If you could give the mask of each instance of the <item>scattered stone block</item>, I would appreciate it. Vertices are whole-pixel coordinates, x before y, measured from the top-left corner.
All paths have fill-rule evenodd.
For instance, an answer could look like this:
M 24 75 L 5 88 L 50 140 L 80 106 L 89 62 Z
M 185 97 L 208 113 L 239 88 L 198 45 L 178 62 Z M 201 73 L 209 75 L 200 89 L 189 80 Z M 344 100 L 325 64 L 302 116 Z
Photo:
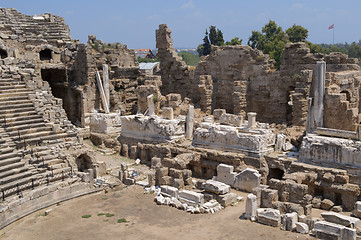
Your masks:
M 330 210 L 334 205 L 334 204 L 331 200 L 327 199 L 325 199 L 321 201 L 321 207 L 320 205 L 321 209 L 327 210 Z
M 155 157 L 154 156 L 151 160 L 151 168 L 156 169 L 156 168 L 160 168 L 162 166 L 161 162 L 161 158 Z
M 217 194 L 225 194 L 230 193 L 230 186 L 221 182 L 212 180 L 207 180 L 207 181 L 203 183 L 201 187 L 207 191 L 210 192 Z
M 352 227 L 357 228 L 359 225 L 360 227 L 360 219 L 352 217 L 347 216 L 339 213 L 331 212 L 323 212 L 325 213 L 321 213 L 321 215 L 326 221 L 334 223 L 348 227 Z
M 173 178 L 169 176 L 166 176 L 159 178 L 159 185 L 173 185 Z
M 356 240 L 357 238 L 357 233 L 356 229 L 351 229 L 346 227 L 341 230 L 341 234 L 340 239 L 343 240 Z
M 224 164 L 219 164 L 217 167 L 217 181 L 218 181 L 222 182 L 231 186 L 234 186 L 235 180 L 235 178 L 237 174 L 233 172 L 233 166 L 228 165 Z
M 161 185 L 163 186 L 160 186 L 162 196 L 163 195 L 169 197 L 173 197 L 178 198 L 178 189 L 174 187 L 165 185 Z
M 256 216 L 256 211 L 258 206 L 257 203 L 257 196 L 253 194 L 248 194 L 246 202 L 245 213 L 244 217 L 247 219 L 249 219 L 254 220 Z
M 311 201 L 313 208 L 321 208 L 321 201 L 322 201 L 321 197 L 316 196 L 312 199 L 312 203 Z
M 289 231 L 293 231 L 296 227 L 296 223 L 298 219 L 297 213 L 295 212 L 291 213 L 289 213 L 285 214 L 286 226 L 285 224 L 286 228 L 285 229 Z
M 296 232 L 303 234 L 308 234 L 309 230 L 309 228 L 307 224 L 305 223 L 299 222 L 297 222 L 295 223 L 296 227 Z
M 256 170 L 249 168 L 247 168 L 244 170 L 236 176 L 234 186 L 237 189 L 242 190 L 240 191 L 252 192 L 253 188 L 258 187 L 260 186 L 261 174 Z
M 314 224 L 314 230 L 316 234 L 316 238 L 317 237 L 321 239 L 339 239 L 340 235 L 341 237 L 341 232 L 344 227 L 344 226 L 333 223 L 328 222 L 324 221 L 319 221 Z
M 266 208 L 272 208 L 274 202 L 278 201 L 278 191 L 273 189 L 262 189 L 261 194 L 261 207 Z
M 148 185 L 151 186 L 155 186 L 155 173 L 149 173 L 148 176 Z
M 179 178 L 177 179 L 183 178 L 183 171 L 181 170 L 176 169 L 172 168 L 169 168 L 169 176 L 173 177 L 174 178 Z
M 280 211 L 275 209 L 269 208 L 260 208 L 256 211 L 258 222 L 259 222 L 263 224 L 276 227 L 280 226 L 281 222 L 281 218 Z
M 331 211 L 340 213 L 341 211 L 342 213 L 342 206 L 333 206 L 331 209 Z
M 361 218 L 361 201 L 356 201 L 358 202 L 355 202 L 353 213 L 353 215 L 359 218 Z
M 216 195 L 216 200 L 219 202 L 222 207 L 226 207 L 231 205 L 232 203 L 237 202 L 237 194 L 233 193 L 229 193 L 221 195 Z
M 183 191 L 179 191 L 178 199 L 183 203 L 185 203 L 192 206 L 201 205 L 204 203 L 204 195 L 200 193 L 194 192 L 195 191 L 181 190 Z
M 173 180 L 173 186 L 177 188 L 183 188 L 184 186 L 184 181 L 183 179 L 175 178 Z

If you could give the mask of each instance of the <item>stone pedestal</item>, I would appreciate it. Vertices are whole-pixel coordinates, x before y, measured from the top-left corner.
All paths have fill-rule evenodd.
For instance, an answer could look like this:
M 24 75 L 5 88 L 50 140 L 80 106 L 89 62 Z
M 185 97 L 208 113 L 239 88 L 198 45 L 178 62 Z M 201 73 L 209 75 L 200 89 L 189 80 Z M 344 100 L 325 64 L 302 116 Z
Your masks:
M 248 119 L 248 128 L 256 128 L 256 117 L 257 113 L 252 112 L 248 112 L 250 113 L 247 113 Z
M 162 114 L 164 118 L 171 120 L 175 119 L 174 118 L 173 108 L 169 107 L 165 107 L 163 108 L 162 109 Z

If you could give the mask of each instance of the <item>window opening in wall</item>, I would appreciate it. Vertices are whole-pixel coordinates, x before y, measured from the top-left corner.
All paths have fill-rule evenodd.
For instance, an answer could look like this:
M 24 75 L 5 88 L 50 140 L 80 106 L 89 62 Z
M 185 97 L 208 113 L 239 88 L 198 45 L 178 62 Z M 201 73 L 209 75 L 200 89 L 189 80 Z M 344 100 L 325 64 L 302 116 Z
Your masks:
M 0 55 L 1 59 L 4 59 L 8 57 L 8 54 L 6 50 L 2 49 L 0 49 Z
M 44 61 L 47 60 L 51 60 L 52 58 L 52 50 L 48 49 L 43 49 L 45 50 L 42 50 L 39 52 L 40 60 Z

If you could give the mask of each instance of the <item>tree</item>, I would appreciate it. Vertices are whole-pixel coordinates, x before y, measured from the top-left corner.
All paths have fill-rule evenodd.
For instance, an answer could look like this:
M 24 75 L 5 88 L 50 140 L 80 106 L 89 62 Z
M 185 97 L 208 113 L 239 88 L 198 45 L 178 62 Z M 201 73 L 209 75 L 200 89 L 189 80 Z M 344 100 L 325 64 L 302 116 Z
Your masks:
M 285 46 L 288 41 L 288 38 L 286 34 L 274 21 L 270 20 L 268 24 L 265 25 L 262 29 L 262 33 L 256 31 L 252 31 L 252 33 L 247 44 L 253 48 L 256 48 L 263 51 L 264 53 L 269 54 L 271 58 L 275 60 L 275 67 L 279 70 L 281 60 L 283 55 L 283 51 Z
M 293 42 L 305 42 L 308 37 L 308 30 L 305 28 L 299 25 L 294 24 L 294 25 L 286 30 L 286 32 L 290 41 Z
M 217 33 L 216 26 L 210 26 L 209 29 L 209 40 L 212 45 L 216 45 L 217 39 Z
M 205 37 L 203 39 L 203 43 L 201 47 L 198 47 L 201 52 L 200 56 L 202 56 L 209 55 L 211 51 L 211 44 L 208 37 L 208 32 L 206 29 Z M 197 48 L 198 54 L 199 52 Z
M 361 46 L 358 44 L 354 42 L 353 43 L 352 42 L 350 46 L 349 44 L 348 51 L 348 56 L 350 57 L 357 58 L 361 58 Z
M 224 44 L 227 45 L 241 45 L 243 40 L 238 38 L 239 37 L 234 37 L 236 38 L 231 39 L 231 41 L 228 41 Z
M 220 29 L 217 29 L 217 32 L 216 41 L 215 45 L 220 46 L 224 45 L 223 33 L 222 32 Z

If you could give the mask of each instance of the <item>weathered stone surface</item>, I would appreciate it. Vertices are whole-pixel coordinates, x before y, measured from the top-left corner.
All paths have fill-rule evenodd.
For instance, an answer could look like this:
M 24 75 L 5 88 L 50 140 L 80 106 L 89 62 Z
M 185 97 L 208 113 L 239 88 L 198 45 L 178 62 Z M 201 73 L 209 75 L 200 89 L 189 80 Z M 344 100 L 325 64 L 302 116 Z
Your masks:
M 231 186 L 234 186 L 235 178 L 235 177 L 237 174 L 233 172 L 233 166 L 228 165 L 224 164 L 219 164 L 217 167 L 217 181 L 218 181 L 222 182 Z
M 261 176 L 258 171 L 250 168 L 247 168 L 244 170 L 236 176 L 234 187 L 237 189 L 242 190 L 240 191 L 252 192 L 253 188 L 261 186 L 260 185 Z
M 292 212 L 294 213 L 289 213 L 285 214 L 286 226 L 285 224 L 286 228 L 285 229 L 289 231 L 293 231 L 296 227 L 296 223 L 298 220 L 298 216 L 296 212 Z
M 230 186 L 221 182 L 212 180 L 208 180 L 202 184 L 202 188 L 209 192 L 211 192 L 217 194 L 221 194 L 221 195 L 225 194 L 230 193 Z
M 246 201 L 245 213 L 244 217 L 247 219 L 255 219 L 256 215 L 256 211 L 258 207 L 257 202 L 257 196 L 253 194 L 248 194 Z
M 272 226 L 276 227 L 280 226 L 281 222 L 281 216 L 279 210 L 277 210 L 270 208 L 260 208 L 256 210 L 258 222 L 259 222 L 263 224 Z
M 161 190 L 161 194 L 168 197 L 173 197 L 177 198 L 178 196 L 178 189 L 174 187 L 165 185 L 161 185 L 163 186 L 160 186 Z
M 194 192 L 195 191 L 181 190 L 183 191 L 179 191 L 178 199 L 183 203 L 194 206 L 198 205 L 202 205 L 204 202 L 204 195 L 200 193 Z
M 234 193 L 225 193 L 227 194 L 217 195 L 216 194 L 216 199 L 220 204 L 222 207 L 226 207 L 231 205 L 232 203 L 237 202 L 237 199 L 238 195 Z
M 269 208 L 273 207 L 273 203 L 277 201 L 278 201 L 278 192 L 277 190 L 269 189 L 262 189 L 261 196 L 261 207 L 265 208 Z
M 321 213 L 321 215 L 326 221 L 334 223 L 348 227 L 352 227 L 353 226 L 355 228 L 359 226 L 360 226 L 360 219 L 358 218 L 350 217 L 339 213 L 331 212 L 323 212 L 325 213 Z
M 305 223 L 299 222 L 297 222 L 295 223 L 296 227 L 296 232 L 303 234 L 308 234 L 309 230 L 309 228 L 307 224 Z
M 331 200 L 327 199 L 325 199 L 321 201 L 321 207 L 320 205 L 321 209 L 327 210 L 330 210 L 334 205 L 334 204 Z
M 356 201 L 358 202 L 355 202 L 353 213 L 353 215 L 354 215 L 359 218 L 361 218 L 361 201 Z

